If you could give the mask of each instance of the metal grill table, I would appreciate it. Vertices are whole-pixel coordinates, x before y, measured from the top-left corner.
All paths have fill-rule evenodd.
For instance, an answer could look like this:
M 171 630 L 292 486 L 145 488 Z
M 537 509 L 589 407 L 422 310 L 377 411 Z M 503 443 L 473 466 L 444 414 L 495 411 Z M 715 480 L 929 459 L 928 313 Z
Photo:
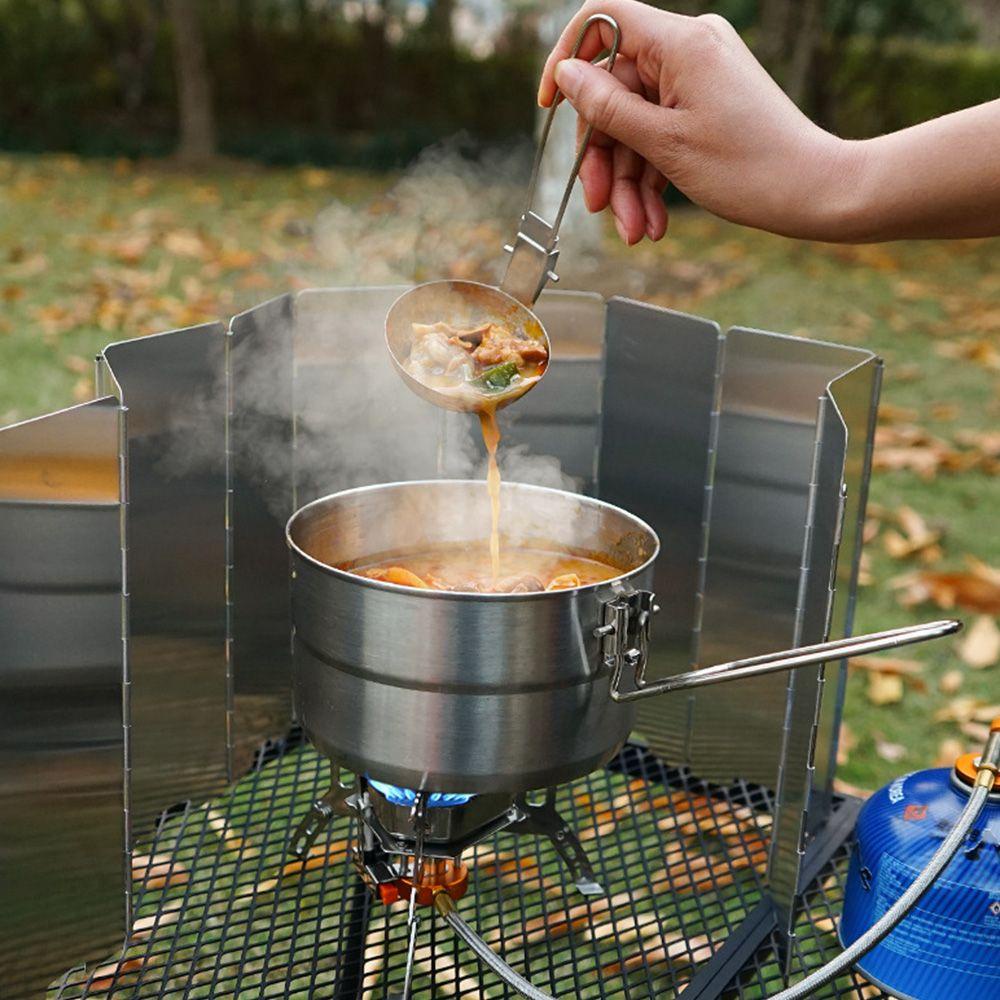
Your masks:
M 292 860 L 286 848 L 296 821 L 326 786 L 329 763 L 298 738 L 266 745 L 250 773 L 222 798 L 202 806 L 185 805 L 162 815 L 138 872 L 135 940 L 122 956 L 90 972 L 70 971 L 48 994 L 61 1000 L 89 997 L 331 997 L 337 999 L 390 996 L 402 986 L 406 941 L 406 905 L 385 908 L 372 902 L 348 859 L 351 820 L 335 820 L 304 862 Z M 539 988 L 563 998 L 637 998 L 677 996 L 761 900 L 761 874 L 766 863 L 772 803 L 766 790 L 742 782 L 723 789 L 664 766 L 644 748 L 629 744 L 609 767 L 560 790 L 559 805 L 590 853 L 608 896 L 587 901 L 575 892 L 563 866 L 546 842 L 500 834 L 475 848 L 469 892 L 458 909 L 488 942 Z M 501 997 L 513 995 L 471 956 L 438 919 L 426 918 L 418 945 L 414 997 Z M 806 894 L 793 956 L 798 969 L 815 968 L 837 951 L 834 928 L 849 853 L 842 845 Z M 747 998 L 768 996 L 782 987 L 772 945 L 759 948 L 726 993 Z M 823 997 L 880 997 L 884 995 L 854 975 L 818 994 Z

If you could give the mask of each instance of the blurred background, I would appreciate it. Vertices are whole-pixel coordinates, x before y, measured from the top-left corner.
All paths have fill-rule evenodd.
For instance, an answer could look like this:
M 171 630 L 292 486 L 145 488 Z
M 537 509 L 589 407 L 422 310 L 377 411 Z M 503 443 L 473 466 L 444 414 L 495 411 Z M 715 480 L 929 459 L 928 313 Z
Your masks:
M 109 342 L 226 316 L 277 293 L 310 285 L 386 283 L 449 275 L 493 279 L 519 209 L 537 118 L 534 95 L 542 57 L 577 5 L 511 0 L 0 0 L 0 426 L 91 397 L 93 353 Z M 629 295 L 718 320 L 871 347 L 887 363 L 858 627 L 864 631 L 937 616 L 937 608 L 956 608 L 969 627 L 957 641 L 853 662 L 840 768 L 845 783 L 862 789 L 977 746 L 1000 703 L 1000 283 L 995 240 L 843 247 L 790 241 L 724 224 L 673 197 L 671 234 L 662 245 L 623 249 L 606 223 L 575 207 L 564 234 L 563 286 Z M 670 9 L 724 14 L 807 115 L 844 137 L 867 137 L 1000 96 L 1000 0 L 677 0 Z M 572 120 L 563 112 L 546 178 L 558 190 L 572 146 Z

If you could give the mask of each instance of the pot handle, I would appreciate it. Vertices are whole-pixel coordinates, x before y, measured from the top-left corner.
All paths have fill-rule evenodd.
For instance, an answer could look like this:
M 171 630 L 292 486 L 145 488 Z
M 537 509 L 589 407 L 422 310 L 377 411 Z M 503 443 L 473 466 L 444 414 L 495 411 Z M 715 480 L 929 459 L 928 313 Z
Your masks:
M 938 638 L 958 632 L 963 626 L 959 620 L 943 620 L 839 639 L 699 668 L 651 682 L 645 678 L 652 617 L 659 609 L 655 602 L 655 595 L 648 591 L 635 591 L 617 596 L 603 605 L 601 624 L 594 631 L 601 643 L 601 653 L 604 663 L 612 672 L 610 694 L 615 702 L 629 702 L 657 695 L 778 672 L 794 668 L 815 665 L 831 660 L 877 652 Z

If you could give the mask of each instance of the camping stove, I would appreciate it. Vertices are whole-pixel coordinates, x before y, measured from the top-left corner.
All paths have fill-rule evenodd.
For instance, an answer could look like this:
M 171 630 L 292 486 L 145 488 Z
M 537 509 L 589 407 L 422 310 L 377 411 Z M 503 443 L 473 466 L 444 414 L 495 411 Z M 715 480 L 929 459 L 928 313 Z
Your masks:
M 547 838 L 565 864 L 580 894 L 600 896 L 603 892 L 579 839 L 555 809 L 555 788 L 534 802 L 527 796 L 482 795 L 418 792 L 364 777 L 352 785 L 341 784 L 339 767 L 333 764 L 331 789 L 313 804 L 293 834 L 291 850 L 296 857 L 307 859 L 316 839 L 336 814 L 356 818 L 351 858 L 363 882 L 385 905 L 412 898 L 416 886 L 416 905 L 431 906 L 440 892 L 457 901 L 468 890 L 468 867 L 462 863 L 463 853 L 499 832 L 538 835 Z
M 843 646 L 825 663 L 702 690 L 677 681 L 693 669 L 850 635 L 881 363 L 868 351 L 713 323 L 643 303 L 576 292 L 544 292 L 536 306 L 554 348 L 544 387 L 511 408 L 503 439 L 519 468 L 507 474 L 627 510 L 652 528 L 661 544 L 647 589 L 661 608 L 641 675 L 630 658 L 646 606 L 565 607 L 559 619 L 597 667 L 580 709 L 609 724 L 591 750 L 530 730 L 540 782 L 468 784 L 460 749 L 498 743 L 492 730 L 459 734 L 427 715 L 428 741 L 452 739 L 453 781 L 424 782 L 404 754 L 330 777 L 341 728 L 323 729 L 331 747 L 309 747 L 292 712 L 293 664 L 285 524 L 295 511 L 321 497 L 374 484 L 476 478 L 479 446 L 464 415 L 438 413 L 401 388 L 385 357 L 382 322 L 401 288 L 315 289 L 281 297 L 232 319 L 111 345 L 98 358 L 95 400 L 0 430 L 0 879 L 0 992 L 6 997 L 61 997 L 332 996 L 340 1000 L 399 994 L 409 968 L 413 996 L 498 995 L 497 981 L 426 908 L 455 908 L 490 948 L 539 988 L 561 997 L 760 996 L 830 956 L 856 803 L 832 789 L 845 674 Z M 878 996 L 853 975 L 829 990 L 830 997 Z M 359 615 L 342 635 L 364 638 L 371 619 Z M 674 684 L 676 694 L 647 700 L 639 692 Z M 559 714 L 569 733 L 572 706 Z

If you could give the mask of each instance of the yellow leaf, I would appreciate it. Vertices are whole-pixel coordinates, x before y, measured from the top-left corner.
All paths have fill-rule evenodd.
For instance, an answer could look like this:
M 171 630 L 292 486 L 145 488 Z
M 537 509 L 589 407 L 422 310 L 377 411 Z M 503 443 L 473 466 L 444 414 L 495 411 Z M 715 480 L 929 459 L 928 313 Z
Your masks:
M 938 687 L 941 692 L 947 694 L 954 694 L 961 688 L 964 678 L 962 671 L 955 669 L 946 672 L 940 679 L 938 683 Z
M 888 742 L 876 736 L 875 745 L 877 754 L 882 759 L 892 763 L 896 763 L 903 759 L 906 755 L 907 751 L 905 746 L 901 744 Z
M 896 674 L 874 672 L 869 675 L 867 691 L 868 700 L 875 705 L 881 706 L 900 702 L 903 697 L 903 682 L 902 677 Z
M 940 743 L 937 757 L 934 763 L 937 766 L 953 766 L 956 759 L 965 753 L 965 745 L 962 741 L 955 738 L 947 738 Z
M 1000 660 L 1000 631 L 994 618 L 988 615 L 979 615 L 958 645 L 958 653 L 962 660 L 974 669 L 983 669 L 991 666 Z

